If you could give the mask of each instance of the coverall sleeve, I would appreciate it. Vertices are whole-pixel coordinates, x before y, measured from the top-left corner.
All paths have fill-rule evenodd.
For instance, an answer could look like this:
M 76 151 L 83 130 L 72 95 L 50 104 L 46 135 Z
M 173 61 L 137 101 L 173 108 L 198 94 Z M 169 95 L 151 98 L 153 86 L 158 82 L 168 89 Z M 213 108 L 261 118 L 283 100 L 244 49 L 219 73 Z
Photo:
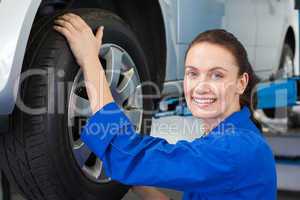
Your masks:
M 133 125 L 117 104 L 112 102 L 107 104 L 90 117 L 81 132 L 81 139 L 88 147 L 93 152 L 103 161 L 104 168 L 107 176 L 124 184 L 133 185 L 155 186 L 184 191 L 192 190 L 211 191 L 221 191 L 225 188 L 230 188 L 235 169 L 230 152 L 227 148 L 218 147 L 218 144 L 210 144 L 202 139 L 197 139 L 191 142 L 181 140 L 174 144 L 169 144 L 165 139 L 154 137 L 148 135 L 142 136 L 135 132 Z

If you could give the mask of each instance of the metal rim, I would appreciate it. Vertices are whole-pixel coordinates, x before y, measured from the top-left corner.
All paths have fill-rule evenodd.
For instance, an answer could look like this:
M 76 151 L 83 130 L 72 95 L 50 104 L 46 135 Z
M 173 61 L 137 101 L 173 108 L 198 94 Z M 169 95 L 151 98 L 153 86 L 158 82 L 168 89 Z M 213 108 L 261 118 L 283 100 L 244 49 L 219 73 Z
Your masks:
M 289 77 L 293 76 L 293 71 L 294 66 L 293 57 L 292 57 L 288 54 L 286 54 L 283 61 L 283 65 L 281 70 L 280 71 L 278 77 L 277 75 L 277 79 L 287 79 Z M 291 110 L 289 107 L 285 107 L 287 108 L 283 110 L 281 109 L 280 111 L 276 110 L 275 114 L 275 118 L 280 118 L 280 119 L 284 120 L 283 124 L 287 125 L 288 121 L 288 112 L 292 111 Z M 283 112 L 285 113 L 282 113 Z
M 106 73 L 106 77 L 110 87 L 114 100 L 123 110 L 134 126 L 136 131 L 140 132 L 142 124 L 143 108 L 143 104 L 141 82 L 135 64 L 128 53 L 118 45 L 108 43 L 101 46 L 99 57 Z M 85 122 L 92 114 L 85 88 L 83 74 L 80 68 L 76 75 L 71 89 L 68 107 L 68 132 L 70 140 L 70 143 L 73 153 L 75 159 L 80 168 L 87 178 L 98 183 L 106 183 L 112 180 L 105 175 L 105 171 L 102 166 L 102 161 L 94 155 L 80 139 L 80 131 L 83 125 L 82 122 Z
M 281 71 L 278 76 L 278 78 L 287 78 L 293 76 L 293 67 L 294 69 L 293 58 L 291 56 L 287 55 L 282 59 L 284 59 L 283 64 L 283 66 L 281 70 L 279 71 Z
M 258 119 L 261 123 L 262 121 L 263 129 L 267 132 L 271 131 L 273 133 L 285 133 L 288 129 L 288 121 L 289 115 L 288 113 L 292 111 L 292 109 L 288 107 L 285 110 L 281 109 L 275 109 L 275 115 L 273 118 L 268 117 L 262 110 L 256 110 L 255 113 L 256 119 Z M 283 65 L 275 75 L 274 79 L 285 79 L 289 77 L 293 76 L 294 70 L 294 65 L 293 58 L 289 54 L 285 54 L 283 58 Z

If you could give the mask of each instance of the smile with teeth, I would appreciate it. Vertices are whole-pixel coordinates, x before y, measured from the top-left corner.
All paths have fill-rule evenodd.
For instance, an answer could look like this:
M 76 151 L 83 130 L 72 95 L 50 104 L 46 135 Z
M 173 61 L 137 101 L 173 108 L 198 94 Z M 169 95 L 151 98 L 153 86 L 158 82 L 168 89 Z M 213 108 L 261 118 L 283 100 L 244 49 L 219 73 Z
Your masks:
M 202 105 L 211 104 L 215 102 L 216 100 L 216 98 L 192 98 L 192 101 L 198 105 Z

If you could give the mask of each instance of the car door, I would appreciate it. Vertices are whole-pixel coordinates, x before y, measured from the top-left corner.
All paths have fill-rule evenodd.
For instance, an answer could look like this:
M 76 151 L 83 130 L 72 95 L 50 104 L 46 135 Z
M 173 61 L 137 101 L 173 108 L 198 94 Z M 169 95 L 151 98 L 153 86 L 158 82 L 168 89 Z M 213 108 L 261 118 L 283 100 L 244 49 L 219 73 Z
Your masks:
M 255 57 L 255 45 L 256 23 L 255 5 L 254 0 L 186 0 L 182 1 L 177 1 L 178 11 L 178 27 L 177 42 L 179 51 L 178 66 L 178 79 L 183 79 L 184 73 L 183 62 L 184 64 L 184 54 L 188 45 L 194 38 L 197 35 L 201 32 L 211 29 L 222 28 L 233 33 L 244 45 L 249 55 L 250 61 L 254 65 Z
M 255 60 L 255 42 L 257 22 L 255 4 L 254 0 L 226 0 L 225 7 L 224 25 L 223 25 L 225 29 L 233 33 L 241 42 L 245 47 L 247 51 L 250 63 L 254 66 Z
M 176 0 L 177 4 L 177 10 L 178 14 L 177 21 L 177 37 L 176 41 L 178 49 L 177 66 L 177 76 L 179 80 L 184 79 L 184 63 L 185 53 L 187 49 L 190 42 L 201 32 L 211 29 L 222 28 L 223 21 L 224 15 L 224 0 Z
M 287 0 L 255 0 L 256 5 L 257 19 L 257 26 L 256 49 L 256 56 L 255 65 L 258 71 L 265 72 L 266 75 L 271 75 L 269 74 L 276 71 L 279 65 L 281 55 L 281 51 L 285 34 L 285 21 L 288 19 L 285 19 L 286 12 Z

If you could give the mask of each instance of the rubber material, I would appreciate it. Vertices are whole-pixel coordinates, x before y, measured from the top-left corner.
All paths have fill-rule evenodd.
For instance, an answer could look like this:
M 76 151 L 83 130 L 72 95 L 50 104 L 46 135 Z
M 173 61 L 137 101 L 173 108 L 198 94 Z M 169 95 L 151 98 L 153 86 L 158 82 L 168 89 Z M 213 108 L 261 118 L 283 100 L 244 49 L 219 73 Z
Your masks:
M 26 114 L 20 111 L 16 105 L 11 117 L 10 132 L 6 134 L 0 139 L 1 157 L 1 162 L 10 180 L 14 182 L 26 199 L 33 200 L 80 200 L 85 199 L 90 200 L 109 199 L 107 200 L 121 199 L 127 192 L 130 186 L 123 185 L 117 182 L 113 181 L 107 184 L 101 184 L 93 182 L 86 178 L 78 167 L 72 153 L 71 145 L 69 143 L 69 137 L 67 131 L 67 118 L 66 114 L 56 113 L 60 105 L 57 104 L 58 94 L 62 93 L 56 86 L 49 89 L 48 80 L 50 73 L 43 76 L 32 76 L 24 81 L 20 88 L 20 94 L 17 98 L 23 100 L 25 104 L 33 108 L 45 107 L 56 112 L 34 115 Z M 25 57 L 23 72 L 29 69 L 41 69 L 48 73 L 50 69 L 54 70 L 54 86 L 58 83 L 72 83 L 79 67 L 77 66 L 64 37 L 56 32 L 52 28 L 52 18 L 36 35 L 32 34 L 34 39 L 30 40 L 30 47 L 28 47 Z M 103 43 L 114 43 L 125 49 L 132 57 L 138 69 L 142 81 L 150 80 L 149 76 L 148 67 L 144 53 L 135 36 L 128 26 L 117 16 L 110 12 L 98 9 L 80 9 L 71 11 L 82 16 L 94 30 L 101 25 L 105 25 L 105 30 Z M 143 119 L 142 134 L 149 134 L 151 126 L 151 114 L 144 114 Z M 153 109 L 153 103 L 151 99 L 144 99 L 144 109 L 150 110 Z M 66 87 L 64 91 L 65 97 L 64 113 L 67 113 L 69 91 Z M 151 88 L 143 88 L 143 94 L 152 94 Z M 66 72 L 64 76 L 56 76 L 60 70 Z

